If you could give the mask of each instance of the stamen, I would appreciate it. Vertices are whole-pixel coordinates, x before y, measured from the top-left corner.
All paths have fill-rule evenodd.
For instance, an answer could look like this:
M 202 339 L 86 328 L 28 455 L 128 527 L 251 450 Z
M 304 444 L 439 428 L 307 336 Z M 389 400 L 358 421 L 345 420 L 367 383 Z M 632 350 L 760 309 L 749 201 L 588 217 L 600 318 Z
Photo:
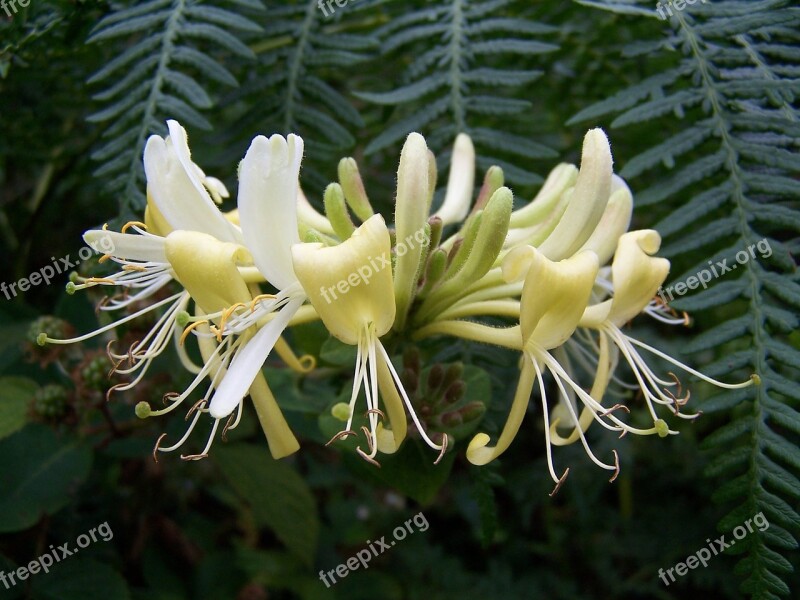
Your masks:
M 110 387 L 107 391 L 105 397 L 107 402 L 111 401 L 110 400 L 110 395 L 115 391 L 126 386 L 126 384 L 124 383 L 114 384 L 111 388 Z
M 98 302 L 95 307 L 94 311 L 95 315 L 99 315 L 100 311 L 105 309 L 106 306 L 112 298 L 108 296 L 103 296 Z
M 126 233 L 127 229 L 134 227 L 138 227 L 142 229 L 147 230 L 146 224 L 138 221 L 128 221 L 121 229 L 121 233 Z
M 380 463 L 376 460 L 365 453 L 360 449 L 362 448 L 358 447 L 356 449 L 360 456 L 368 462 L 374 465 L 379 468 L 381 467 Z
M 566 468 L 562 476 L 556 482 L 556 484 L 553 490 L 549 495 L 550 497 L 554 497 L 560 489 L 569 474 L 570 468 Z
M 667 373 L 673 379 L 675 383 L 678 387 L 676 391 L 677 396 L 681 396 L 682 394 L 682 386 L 681 382 L 677 376 L 674 372 L 671 371 Z
M 250 304 L 250 310 L 251 314 L 255 312 L 256 305 L 263 300 L 268 299 L 277 299 L 277 296 L 270 294 L 260 294 L 253 299 Z
M 619 475 L 620 471 L 619 457 L 616 449 L 613 449 L 612 451 L 615 457 L 615 467 L 616 469 L 614 474 L 609 480 L 610 483 L 613 483 Z
M 375 444 L 372 435 L 371 431 L 365 426 L 361 426 L 361 430 L 364 432 L 369 448 L 370 456 L 375 456 Z
M 179 345 L 183 345 L 189 333 L 197 327 L 203 324 L 208 324 L 208 320 L 204 320 L 200 321 L 196 321 L 190 324 L 183 332 L 179 340 Z
M 223 441 L 227 442 L 227 432 L 231 427 L 236 416 L 233 411 L 229 416 L 225 426 L 222 432 L 221 437 Z
M 342 430 L 333 436 L 325 445 L 326 447 L 336 441 L 340 439 L 345 439 L 347 436 L 352 435 L 357 437 L 357 433 L 351 430 Z
M 186 422 L 192 414 L 197 410 L 202 411 L 206 402 L 205 398 L 198 401 L 190 408 L 185 417 Z
M 180 458 L 185 461 L 194 461 L 203 459 L 208 457 L 208 454 L 197 454 L 193 455 L 181 455 Z
M 442 438 L 440 454 L 434 462 L 434 465 L 438 464 L 444 456 L 446 452 L 448 445 L 448 437 L 446 433 L 442 433 Z
M 158 438 L 153 449 L 152 455 L 155 463 L 158 463 L 157 453 L 160 449 L 160 445 L 163 440 L 167 435 L 167 433 L 162 433 Z
M 630 414 L 630 410 L 625 404 L 617 403 L 600 414 L 601 417 L 605 417 L 613 413 L 614 411 L 622 409 L 627 413 Z
M 166 406 L 169 402 L 174 400 L 175 398 L 179 398 L 180 396 L 181 395 L 176 392 L 168 392 L 163 395 L 162 399 L 162 403 Z
M 239 308 L 247 306 L 243 303 L 237 302 L 223 311 L 220 321 L 219 330 L 217 333 L 217 341 L 221 343 L 222 332 L 224 331 L 226 322 L 234 311 Z

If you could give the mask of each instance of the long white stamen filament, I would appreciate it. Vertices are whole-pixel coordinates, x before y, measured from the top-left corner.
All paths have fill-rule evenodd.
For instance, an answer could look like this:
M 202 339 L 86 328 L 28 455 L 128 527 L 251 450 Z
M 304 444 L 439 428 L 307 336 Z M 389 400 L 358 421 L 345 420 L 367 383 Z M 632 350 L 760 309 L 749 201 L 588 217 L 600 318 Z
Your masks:
M 126 323 L 162 306 L 176 300 L 184 293 L 180 292 L 154 304 L 146 307 L 134 313 L 91 332 L 74 338 L 60 340 L 47 337 L 46 342 L 52 344 L 70 344 L 84 341 L 113 329 L 122 324 Z
M 195 411 L 192 422 L 182 437 L 177 443 L 172 446 L 165 448 L 158 447 L 157 450 L 166 453 L 171 452 L 175 450 L 184 444 L 195 427 L 202 413 L 205 412 L 205 409 L 199 408 Z
M 181 455 L 182 460 L 196 460 L 201 459 L 206 457 L 213 443 L 215 436 L 217 430 L 221 419 L 214 419 L 211 431 L 209 434 L 206 445 L 202 452 L 196 455 Z
M 422 438 L 431 448 L 442 451 L 443 445 L 436 445 L 428 436 L 418 418 L 415 412 L 412 404 L 390 359 L 386 351 L 381 342 L 377 339 L 376 344 L 386 362 L 387 366 L 398 389 L 403 399 L 409 413 Z
M 556 475 L 553 462 L 552 451 L 552 446 L 550 436 L 549 409 L 547 403 L 547 399 L 541 371 L 536 360 L 529 356 L 536 372 L 536 376 L 539 386 L 543 417 L 546 442 L 546 451 L 548 467 L 549 471 L 554 482 L 558 483 L 561 480 Z
M 697 413 L 684 414 L 680 413 L 677 398 L 665 395 L 656 383 L 666 386 L 676 385 L 678 381 L 667 382 L 657 377 L 632 345 L 633 339 L 623 334 L 619 329 L 612 325 L 605 329 L 612 338 L 625 357 L 640 384 L 640 388 L 645 398 L 654 421 L 658 419 L 652 402 L 669 406 L 677 416 L 689 419 L 697 418 Z M 642 376 L 649 382 L 649 386 L 642 380 Z
M 548 353 L 544 353 L 542 360 L 554 375 L 559 377 L 574 389 L 574 390 L 588 408 L 590 408 L 595 420 L 607 429 L 614 431 L 620 431 L 622 430 L 639 435 L 650 435 L 656 433 L 654 428 L 645 430 L 633 427 L 620 420 L 613 413 L 609 413 L 607 408 L 601 405 L 576 383 L 569 378 L 568 374 L 564 372 L 559 363 L 552 358 Z M 603 416 L 613 422 L 616 426 L 608 424 L 603 420 Z
M 219 354 L 223 352 L 222 367 L 225 367 L 229 362 L 232 355 L 238 346 L 239 339 L 232 343 L 229 338 L 224 340 L 222 344 L 218 345 L 203 367 L 183 393 L 173 398 L 169 398 L 172 404 L 164 409 L 152 411 L 151 416 L 160 416 L 170 412 L 183 402 L 216 366 L 218 366 L 216 359 Z M 219 372 L 221 368 L 214 372 Z
M 726 389 L 737 389 L 747 387 L 754 383 L 752 378 L 744 382 L 736 384 L 727 384 L 707 376 L 686 365 L 664 353 L 636 339 L 624 336 L 629 342 L 642 348 L 654 354 L 687 372 L 701 379 L 718 387 Z
M 357 354 L 354 375 L 353 387 L 349 404 L 349 417 L 344 431 L 352 431 L 352 422 L 355 412 L 355 406 L 364 376 L 364 372 L 366 367 L 364 358 L 366 355 L 364 345 L 360 337 L 357 349 Z
M 367 331 L 368 347 L 369 352 L 368 361 L 370 381 L 370 390 L 368 394 L 368 400 L 370 429 L 372 440 L 370 458 L 374 458 L 378 449 L 377 441 L 378 407 L 378 389 L 377 372 L 376 349 L 375 347 L 378 342 L 375 332 L 374 324 L 370 324 Z M 365 384 L 365 391 L 368 389 Z
M 578 432 L 580 438 L 585 451 L 592 461 L 603 469 L 610 470 L 616 470 L 615 466 L 608 465 L 599 460 L 592 451 L 585 437 L 583 430 L 580 426 L 578 417 L 571 403 L 568 400 L 565 404 L 573 420 L 573 424 Z M 559 376 L 555 376 L 554 378 L 562 397 L 566 397 L 567 393 Z M 572 380 L 567 377 L 568 380 Z
M 152 359 L 160 355 L 169 344 L 170 336 L 175 331 L 175 321 L 177 313 L 183 310 L 189 298 L 188 292 L 163 314 L 142 340 L 135 343 L 130 349 L 128 354 L 121 355 L 109 352 L 110 357 L 115 360 L 133 359 L 134 364 L 129 369 L 115 369 L 118 374 L 129 374 L 150 363 Z M 140 351 L 147 345 L 147 349 L 143 352 Z

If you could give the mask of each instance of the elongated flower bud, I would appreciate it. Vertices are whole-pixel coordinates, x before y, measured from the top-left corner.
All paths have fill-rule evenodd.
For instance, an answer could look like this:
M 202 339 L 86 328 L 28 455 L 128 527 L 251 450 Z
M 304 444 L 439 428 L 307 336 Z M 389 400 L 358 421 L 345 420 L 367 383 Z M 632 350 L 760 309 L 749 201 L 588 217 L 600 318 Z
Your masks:
M 612 170 L 612 160 L 609 142 L 604 132 L 598 128 L 589 131 L 584 138 L 581 165 L 570 202 L 561 220 L 555 229 L 539 247 L 540 251 L 549 258 L 557 261 L 572 255 L 588 240 L 603 215 L 610 194 Z
M 419 133 L 410 133 L 402 150 L 398 172 L 397 194 L 395 216 L 397 245 L 404 244 L 405 252 L 401 255 L 398 250 L 394 283 L 397 317 L 394 329 L 402 330 L 416 287 L 417 277 L 422 249 L 421 244 L 413 242 L 415 234 L 423 229 L 428 217 L 429 171 L 428 149 L 424 139 Z

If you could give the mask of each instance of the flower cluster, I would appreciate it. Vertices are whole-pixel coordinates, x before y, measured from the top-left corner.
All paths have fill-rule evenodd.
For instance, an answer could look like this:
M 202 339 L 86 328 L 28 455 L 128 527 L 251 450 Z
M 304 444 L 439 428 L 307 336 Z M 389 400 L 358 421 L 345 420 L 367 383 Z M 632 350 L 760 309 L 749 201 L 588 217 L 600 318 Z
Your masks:
M 208 176 L 192 161 L 185 129 L 169 120 L 169 137 L 150 137 L 144 152 L 148 202 L 142 222 L 129 222 L 118 232 L 91 229 L 83 237 L 89 243 L 109 235 L 115 250 L 101 259 L 118 264 L 118 271 L 106 277 L 73 277 L 67 291 L 110 285 L 119 290 L 99 307 L 104 311 L 126 311 L 124 317 L 84 336 L 62 341 L 40 334 L 39 343 L 73 343 L 102 333 L 153 310 L 159 315 L 149 334 L 122 353 L 107 347 L 115 372 L 129 377 L 111 390 L 128 390 L 141 381 L 153 361 L 173 343 L 184 367 L 196 376 L 183 392 L 165 395 L 165 408 L 155 410 L 145 401 L 135 407 L 140 418 L 165 414 L 182 406 L 204 384 L 206 390 L 188 408 L 186 435 L 168 447 L 160 437 L 153 455 L 181 448 L 204 414 L 212 419 L 205 449 L 184 459 L 205 458 L 223 421 L 223 433 L 239 424 L 244 400 L 250 396 L 274 458 L 287 456 L 299 448 L 261 369 L 273 349 L 290 368 L 304 373 L 316 367 L 312 356 L 297 357 L 282 335 L 290 326 L 319 319 L 333 337 L 357 349 L 351 398 L 333 409 L 346 425 L 333 439 L 364 435 L 357 450 L 365 460 L 377 464 L 378 455 L 396 453 L 412 425 L 440 459 L 448 449 L 448 436 L 421 421 L 384 344 L 388 337 L 400 334 L 413 340 L 445 335 L 519 351 L 521 375 L 505 427 L 493 446 L 485 433 L 474 435 L 465 453 L 472 464 L 487 464 L 507 449 L 521 425 L 534 385 L 538 383 L 550 475 L 559 488 L 569 470 L 559 475 L 554 468 L 551 447 L 581 441 L 590 459 L 616 476 L 620 468 L 616 450 L 612 461 L 603 461 L 591 451 L 585 433 L 593 422 L 619 434 L 676 434 L 657 411 L 688 419 L 698 416 L 681 411 L 689 398 L 675 374 L 658 375 L 640 352 L 653 354 L 714 385 L 729 388 L 750 385 L 753 381 L 732 385 L 713 380 L 623 332 L 621 327 L 642 312 L 669 324 L 685 320 L 654 297 L 669 272 L 669 261 L 656 257 L 661 237 L 653 230 L 628 231 L 633 203 L 630 189 L 613 171 L 609 142 L 601 129 L 589 130 L 584 140 L 580 168 L 563 163 L 553 169 L 535 199 L 517 210 L 500 168 L 490 167 L 474 202 L 475 153 L 468 135 L 457 136 L 443 203 L 431 214 L 437 175 L 435 161 L 421 134 L 409 134 L 401 153 L 397 177 L 395 222 L 392 228 L 373 209 L 353 158 L 339 163 L 339 180 L 324 191 L 324 215 L 311 207 L 298 184 L 304 141 L 296 136 L 255 137 L 239 167 L 237 209 L 226 213 L 217 206 L 230 194 L 219 180 Z M 624 417 L 629 407 L 606 400 L 621 357 L 630 367 L 649 413 L 650 427 L 633 427 Z M 195 339 L 204 363 L 194 364 L 184 346 L 188 339 Z M 546 373 L 550 374 L 559 396 L 554 403 L 547 396 Z M 363 413 L 366 425 L 354 432 L 353 418 Z

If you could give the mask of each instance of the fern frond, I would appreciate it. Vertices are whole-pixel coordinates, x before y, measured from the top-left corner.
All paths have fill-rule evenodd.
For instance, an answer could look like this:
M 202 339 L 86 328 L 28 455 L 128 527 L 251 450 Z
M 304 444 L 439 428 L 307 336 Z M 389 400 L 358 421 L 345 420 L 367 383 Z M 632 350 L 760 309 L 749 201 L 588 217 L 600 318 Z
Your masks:
M 215 49 L 247 59 L 253 58 L 253 52 L 235 35 L 256 32 L 261 29 L 254 21 L 231 10 L 191 0 L 152 0 L 121 9 L 104 17 L 93 30 L 88 42 L 120 48 L 120 53 L 89 79 L 90 84 L 104 85 L 104 89 L 92 97 L 105 106 L 87 118 L 105 127 L 100 145 L 91 156 L 102 164 L 94 174 L 109 179 L 109 190 L 118 196 L 121 213 L 140 207 L 144 204 L 142 154 L 147 137 L 153 133 L 164 133 L 166 118 L 173 118 L 199 129 L 211 129 L 211 124 L 201 113 L 215 105 L 215 101 L 205 88 L 206 80 L 230 86 L 236 86 L 236 79 L 227 67 L 208 53 Z M 262 8 L 258 2 L 238 2 L 252 9 Z
M 298 134 L 307 140 L 303 172 L 303 182 L 311 188 L 324 188 L 333 173 L 322 174 L 321 164 L 327 167 L 356 144 L 355 133 L 364 126 L 362 115 L 347 96 L 347 88 L 342 83 L 343 74 L 348 79 L 374 57 L 378 47 L 377 39 L 368 33 L 361 33 L 365 22 L 373 18 L 371 10 L 384 0 L 362 0 L 339 9 L 335 3 L 323 10 L 317 0 L 306 0 L 287 3 L 269 2 L 262 24 L 264 31 L 253 44 L 257 59 L 255 65 L 248 71 L 243 85 L 226 99 L 226 104 L 243 104 L 249 108 L 240 118 L 225 145 L 255 132 L 262 133 Z M 231 149 L 231 157 L 241 155 L 242 148 Z
M 796 201 L 800 187 L 800 143 L 797 137 L 800 114 L 796 105 L 800 56 L 796 48 L 800 11 L 784 0 L 745 2 L 728 0 L 676 9 L 660 51 L 673 53 L 673 68 L 649 76 L 606 100 L 582 110 L 572 121 L 584 121 L 615 114 L 611 127 L 663 132 L 647 150 L 629 160 L 621 172 L 622 176 L 651 182 L 635 203 L 665 215 L 655 226 L 665 237 L 664 253 L 686 267 L 678 282 L 724 261 L 735 269 L 719 274 L 708 288 L 672 302 L 677 309 L 702 310 L 726 305 L 724 321 L 711 325 L 684 348 L 689 354 L 716 349 L 720 358 L 704 370 L 727 377 L 741 368 L 760 377 L 760 386 L 717 394 L 700 405 L 702 411 L 728 414 L 729 420 L 704 442 L 717 455 L 706 470 L 709 476 L 729 479 L 715 494 L 715 500 L 732 508 L 718 525 L 727 532 L 762 511 L 769 521 L 769 528 L 752 534 L 740 542 L 747 550 L 736 571 L 745 576 L 742 590 L 756 598 L 776 598 L 791 593 L 783 580 L 792 567 L 784 555 L 796 549 L 800 520 L 796 505 L 800 494 L 800 415 L 798 411 L 800 355 L 792 332 L 797 328 L 800 300 L 797 268 L 790 252 L 800 238 L 800 212 Z M 633 2 L 582 1 L 578 3 L 630 15 L 645 15 Z
M 394 107 L 389 126 L 366 147 L 366 154 L 375 153 L 399 141 L 414 129 L 425 133 L 433 150 L 444 160 L 455 136 L 462 132 L 469 134 L 475 142 L 481 164 L 509 164 L 505 175 L 511 182 L 530 184 L 541 180 L 531 172 L 530 160 L 556 157 L 552 149 L 522 136 L 509 136 L 509 130 L 517 131 L 533 106 L 522 90 L 541 76 L 542 70 L 528 67 L 529 59 L 558 50 L 558 45 L 539 39 L 555 32 L 556 28 L 516 15 L 514 19 L 507 17 L 514 10 L 509 0 L 449 0 L 420 8 L 391 20 L 377 32 L 382 40 L 383 57 L 403 52 L 408 61 L 399 86 L 385 92 L 363 91 L 356 93 L 358 97 L 371 103 Z M 518 63 L 517 68 L 508 69 L 510 56 Z M 514 165 L 518 159 L 522 168 Z

